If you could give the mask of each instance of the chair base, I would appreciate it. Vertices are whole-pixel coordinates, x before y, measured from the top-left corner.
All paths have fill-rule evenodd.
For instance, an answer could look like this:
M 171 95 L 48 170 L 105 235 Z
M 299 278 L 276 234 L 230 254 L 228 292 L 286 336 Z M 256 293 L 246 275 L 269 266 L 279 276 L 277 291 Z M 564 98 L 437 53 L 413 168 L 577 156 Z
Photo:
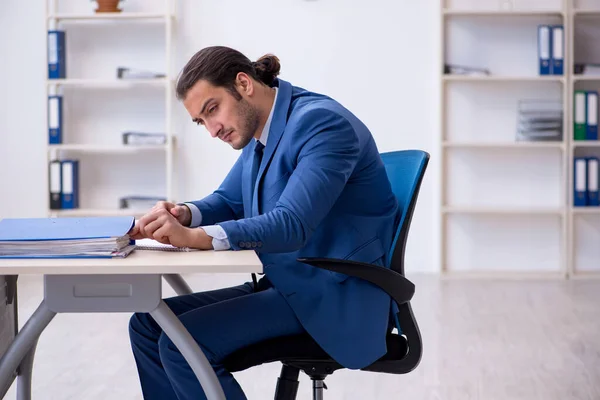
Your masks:
M 324 380 L 317 379 L 313 379 L 313 400 L 322 400 L 324 399 L 323 394 L 324 396 L 324 389 L 328 389 L 324 382 Z
M 275 396 L 275 400 L 296 400 L 299 383 L 298 379 L 299 375 L 299 369 L 285 365 L 283 365 L 277 385 Z
M 298 379 L 300 370 L 300 367 L 283 364 L 281 372 L 278 381 L 274 400 L 296 400 L 299 383 Z M 304 370 L 313 382 L 313 400 L 324 400 L 324 391 L 327 387 L 324 381 L 328 374 L 314 373 L 309 373 L 305 370 Z

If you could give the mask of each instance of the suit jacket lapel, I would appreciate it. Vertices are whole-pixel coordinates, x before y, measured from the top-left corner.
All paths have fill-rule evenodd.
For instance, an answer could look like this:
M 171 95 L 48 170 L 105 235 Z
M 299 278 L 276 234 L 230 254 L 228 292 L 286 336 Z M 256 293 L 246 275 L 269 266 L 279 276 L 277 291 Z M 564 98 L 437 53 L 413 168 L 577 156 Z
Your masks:
M 291 102 L 292 92 L 292 85 L 285 81 L 278 79 L 278 97 L 276 102 L 268 138 L 266 146 L 264 150 L 262 161 L 259 169 L 253 194 L 252 211 L 253 216 L 259 215 L 259 203 L 260 183 L 267 167 L 278 145 L 286 126 L 288 113 Z

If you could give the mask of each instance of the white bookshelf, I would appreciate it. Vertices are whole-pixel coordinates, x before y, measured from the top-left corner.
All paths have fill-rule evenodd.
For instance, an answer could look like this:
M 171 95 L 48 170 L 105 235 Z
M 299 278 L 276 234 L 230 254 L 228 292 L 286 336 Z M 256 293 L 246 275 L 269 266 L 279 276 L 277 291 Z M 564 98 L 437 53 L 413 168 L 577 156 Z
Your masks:
M 120 3 L 120 13 L 95 13 L 95 1 L 46 0 L 46 31 L 60 29 L 66 32 L 67 73 L 65 79 L 46 79 L 46 95 L 63 95 L 63 144 L 48 144 L 48 132 L 43 136 L 46 142 L 48 162 L 57 159 L 79 159 L 79 209 L 51 210 L 48 197 L 46 203 L 49 216 L 61 217 L 72 216 L 96 216 L 143 215 L 143 210 L 119 209 L 119 198 L 127 196 L 158 196 L 175 202 L 173 175 L 175 137 L 172 128 L 172 104 L 174 100 L 173 44 L 172 37 L 176 11 L 176 0 L 130 0 Z M 166 144 L 138 146 L 122 144 L 122 132 L 166 133 Z M 121 80 L 117 78 L 117 66 L 149 70 L 164 74 L 165 78 Z
M 441 105 L 440 164 L 441 190 L 440 207 L 441 235 L 440 268 L 445 277 L 478 277 L 557 278 L 569 276 L 569 219 L 571 215 L 568 203 L 569 163 L 568 119 L 569 115 L 569 74 L 539 76 L 537 61 L 537 25 L 545 23 L 565 25 L 565 44 L 568 49 L 568 7 L 563 0 L 532 1 L 441 0 L 441 23 L 442 63 L 490 69 L 490 75 L 469 76 L 445 74 L 441 69 Z M 551 99 L 561 102 L 563 110 L 563 125 L 562 140 L 549 142 L 526 142 L 516 140 L 517 108 L 519 99 Z M 565 59 L 565 72 L 570 63 Z
M 570 113 L 569 132 L 569 165 L 573 167 L 574 157 L 590 155 L 600 156 L 600 141 L 584 141 L 574 140 L 573 117 L 573 92 L 579 89 L 600 91 L 600 76 L 574 75 L 574 63 L 583 62 L 600 62 L 600 47 L 597 42 L 600 37 L 600 0 L 571 0 L 568 18 L 570 46 L 566 48 L 569 57 L 572 62 L 568 64 L 570 100 L 569 109 Z M 573 191 L 569 190 L 569 231 L 570 235 L 569 272 L 571 277 L 584 279 L 600 277 L 600 225 L 600 207 L 573 207 Z M 569 188 L 573 188 L 573 177 L 571 172 L 569 176 Z
M 600 141 L 575 141 L 573 129 L 573 90 L 600 90 L 600 76 L 574 75 L 574 62 L 600 62 L 600 0 L 441 0 L 441 26 L 442 62 L 490 69 L 490 76 L 449 76 L 441 73 L 441 97 L 440 172 L 442 186 L 440 202 L 441 234 L 440 267 L 445 276 L 507 278 L 542 277 L 583 279 L 600 278 L 600 207 L 573 207 L 573 164 L 575 156 L 600 155 Z M 523 98 L 550 98 L 563 102 L 563 138 L 556 142 L 520 142 L 515 139 L 517 114 L 516 103 Z M 537 70 L 537 28 L 538 24 L 563 24 L 565 34 L 564 76 L 539 76 Z

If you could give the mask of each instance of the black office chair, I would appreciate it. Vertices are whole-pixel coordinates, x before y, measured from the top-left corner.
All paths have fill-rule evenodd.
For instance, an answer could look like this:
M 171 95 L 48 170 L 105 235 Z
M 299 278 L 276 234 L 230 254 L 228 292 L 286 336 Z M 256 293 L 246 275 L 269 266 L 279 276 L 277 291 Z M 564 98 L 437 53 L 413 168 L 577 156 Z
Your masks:
M 429 160 L 429 154 L 423 151 L 408 150 L 381 154 L 388 176 L 402 212 L 390 254 L 389 269 L 378 266 L 344 260 L 328 259 L 298 259 L 310 265 L 364 279 L 380 287 L 392 297 L 398 307 L 397 315 L 400 328 L 398 334 L 391 332 L 387 334 L 387 354 L 362 370 L 367 371 L 397 374 L 406 374 L 418 366 L 422 355 L 422 344 L 419 329 L 411 308 L 410 303 L 415 289 L 414 284 L 404 277 L 404 256 L 407 237 L 419 191 Z M 343 367 L 329 357 L 309 335 L 294 335 L 261 342 L 242 349 L 230 355 L 224 362 L 225 368 L 232 373 L 266 363 L 279 362 L 283 364 L 275 395 L 275 400 L 295 400 L 297 395 L 299 371 L 304 371 L 313 381 L 313 400 L 322 400 L 325 377 Z

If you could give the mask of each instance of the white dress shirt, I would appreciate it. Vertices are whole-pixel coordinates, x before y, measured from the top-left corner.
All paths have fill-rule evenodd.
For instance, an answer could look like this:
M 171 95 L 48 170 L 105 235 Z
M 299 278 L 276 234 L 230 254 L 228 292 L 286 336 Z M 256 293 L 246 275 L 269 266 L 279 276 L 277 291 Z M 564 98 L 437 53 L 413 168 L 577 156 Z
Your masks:
M 213 238 L 212 243 L 214 250 L 226 250 L 230 249 L 230 244 L 226 234 L 222 227 L 218 225 L 210 225 L 202 227 L 208 235 Z M 266 147 L 268 137 L 278 93 L 278 88 L 275 86 L 275 98 L 271 110 L 260 137 L 259 141 Z M 192 216 L 190 226 L 195 227 L 201 226 L 202 219 L 202 215 L 199 209 L 193 203 L 183 203 L 190 209 Z

